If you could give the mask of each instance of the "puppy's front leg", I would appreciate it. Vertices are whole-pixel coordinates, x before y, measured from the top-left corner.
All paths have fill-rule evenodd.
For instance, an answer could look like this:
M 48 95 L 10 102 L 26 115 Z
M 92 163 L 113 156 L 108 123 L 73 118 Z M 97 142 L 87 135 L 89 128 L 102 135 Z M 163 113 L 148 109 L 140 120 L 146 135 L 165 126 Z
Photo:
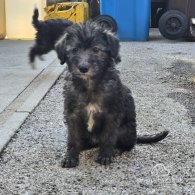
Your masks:
M 113 159 L 113 158 L 116 154 L 116 149 L 117 133 L 115 123 L 113 119 L 112 121 L 112 117 L 108 117 L 106 120 L 105 124 L 105 128 L 102 131 L 102 133 L 100 139 L 100 145 L 99 154 L 96 161 L 101 164 L 103 165 L 107 165 L 111 163 Z
M 67 168 L 76 167 L 79 163 L 79 154 L 81 150 L 81 140 L 79 131 L 78 130 L 79 128 L 76 124 L 77 128 L 69 128 L 67 151 L 66 156 L 64 160 L 62 160 L 62 166 L 63 168 Z

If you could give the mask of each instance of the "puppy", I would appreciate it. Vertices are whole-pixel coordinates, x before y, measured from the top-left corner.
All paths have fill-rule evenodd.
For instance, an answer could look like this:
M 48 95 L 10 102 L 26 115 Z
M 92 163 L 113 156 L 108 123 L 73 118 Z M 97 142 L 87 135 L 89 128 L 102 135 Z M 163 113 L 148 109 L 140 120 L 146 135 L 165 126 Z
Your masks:
M 70 72 L 72 79 L 65 83 L 64 92 L 65 99 L 64 104 L 64 114 L 68 129 L 68 141 L 66 158 L 62 162 L 62 167 L 74 167 L 78 165 L 79 161 L 79 154 L 81 150 L 99 146 L 99 153 L 97 158 L 97 162 L 103 165 L 107 165 L 111 163 L 113 158 L 118 152 L 128 151 L 132 149 L 136 143 L 152 143 L 157 142 L 163 139 L 168 135 L 168 130 L 155 135 L 147 136 L 137 136 L 136 129 L 136 117 L 134 100 L 129 89 L 124 85 L 122 83 L 119 77 L 119 73 L 115 68 L 116 63 L 119 55 L 119 40 L 110 32 L 105 30 L 93 23 L 86 23 L 82 25 L 74 25 L 66 31 L 62 38 L 58 41 L 55 48 L 61 62 L 67 62 L 69 72 Z
M 29 56 L 30 63 L 32 68 L 34 69 L 36 67 L 34 61 L 35 63 L 35 57 L 37 56 L 41 57 L 41 55 L 45 54 L 54 49 L 54 46 L 56 42 L 65 31 L 67 27 L 71 26 L 74 23 L 65 19 L 52 19 L 45 21 L 40 21 L 38 20 L 39 14 L 37 7 L 35 7 L 34 12 L 33 18 L 32 19 L 32 23 L 37 32 L 36 33 L 36 38 L 34 46 L 30 49 Z

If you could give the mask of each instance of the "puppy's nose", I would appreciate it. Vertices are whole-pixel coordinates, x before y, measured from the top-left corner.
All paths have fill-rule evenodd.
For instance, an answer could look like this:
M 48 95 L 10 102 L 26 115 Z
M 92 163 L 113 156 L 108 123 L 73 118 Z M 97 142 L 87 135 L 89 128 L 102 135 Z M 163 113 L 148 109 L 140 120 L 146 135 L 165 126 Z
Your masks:
M 89 68 L 88 67 L 84 65 L 80 65 L 79 68 L 80 72 L 83 73 L 87 73 Z

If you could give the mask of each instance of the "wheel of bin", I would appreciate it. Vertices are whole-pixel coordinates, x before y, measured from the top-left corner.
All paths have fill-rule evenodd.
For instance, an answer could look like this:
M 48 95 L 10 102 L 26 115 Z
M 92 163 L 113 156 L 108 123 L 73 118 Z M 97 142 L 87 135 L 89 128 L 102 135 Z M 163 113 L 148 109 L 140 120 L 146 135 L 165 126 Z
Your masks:
M 100 15 L 96 17 L 92 20 L 98 23 L 103 27 L 108 29 L 115 33 L 115 31 L 116 33 L 118 29 L 117 24 L 114 18 L 108 15 Z
M 186 16 L 182 12 L 175 10 L 170 10 L 166 12 L 165 12 L 161 17 L 159 21 L 159 30 L 161 33 L 165 38 L 173 40 L 178 39 L 184 36 L 187 31 L 188 27 L 188 20 Z

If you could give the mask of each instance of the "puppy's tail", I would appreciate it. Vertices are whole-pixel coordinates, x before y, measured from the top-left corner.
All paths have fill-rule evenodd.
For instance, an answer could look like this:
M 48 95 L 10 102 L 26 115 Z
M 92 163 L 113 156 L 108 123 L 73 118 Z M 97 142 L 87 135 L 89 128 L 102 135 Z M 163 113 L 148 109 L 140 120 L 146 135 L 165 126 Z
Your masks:
M 137 139 L 137 143 L 139 144 L 154 143 L 155 143 L 162 140 L 168 135 L 169 131 L 163 131 L 163 132 L 156 134 L 152 135 L 148 135 L 138 136 Z
M 39 20 L 38 21 L 39 13 L 39 12 L 36 4 L 35 4 L 33 17 L 32 18 L 32 23 L 35 28 L 38 29 L 40 28 L 40 24 L 41 24 Z

